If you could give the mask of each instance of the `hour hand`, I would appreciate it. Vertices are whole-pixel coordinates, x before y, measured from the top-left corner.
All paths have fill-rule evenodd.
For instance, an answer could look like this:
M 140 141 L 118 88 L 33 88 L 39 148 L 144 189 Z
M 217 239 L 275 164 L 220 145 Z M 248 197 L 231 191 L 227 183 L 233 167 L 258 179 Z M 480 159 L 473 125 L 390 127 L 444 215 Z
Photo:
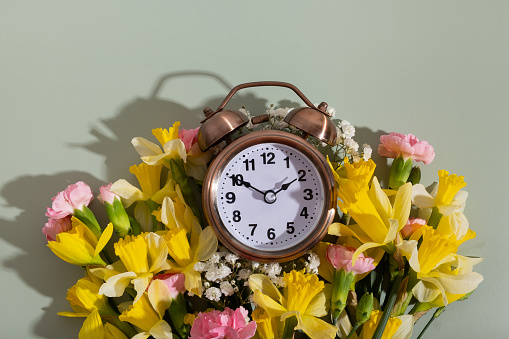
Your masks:
M 241 179 L 239 183 L 239 181 L 237 181 L 237 184 L 240 184 L 248 188 L 250 188 L 258 192 L 263 195 L 265 195 L 265 192 L 260 190 L 257 188 L 251 185 L 251 183 L 247 181 L 245 181 Z M 234 179 L 236 178 L 235 175 L 232 175 L 231 178 Z

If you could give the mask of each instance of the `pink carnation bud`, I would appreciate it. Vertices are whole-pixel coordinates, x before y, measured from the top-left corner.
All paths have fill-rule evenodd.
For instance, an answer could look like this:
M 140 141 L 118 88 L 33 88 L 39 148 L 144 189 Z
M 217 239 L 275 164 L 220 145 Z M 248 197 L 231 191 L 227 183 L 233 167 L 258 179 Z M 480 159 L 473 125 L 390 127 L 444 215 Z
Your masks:
M 433 161 L 435 154 L 433 147 L 425 141 L 420 141 L 418 138 L 411 134 L 405 135 L 393 132 L 388 135 L 383 135 L 379 138 L 381 143 L 378 147 L 378 153 L 382 156 L 393 158 L 400 156 L 406 161 L 409 157 L 416 161 L 421 161 L 427 165 Z
M 47 209 L 46 216 L 56 219 L 63 218 L 69 215 L 73 215 L 75 209 L 81 210 L 91 202 L 93 198 L 92 192 L 89 186 L 80 180 L 79 182 L 68 186 L 64 191 L 60 192 L 54 197 L 52 199 L 52 207 Z
M 337 269 L 342 269 L 347 272 L 352 272 L 356 275 L 366 273 L 374 269 L 375 267 L 373 264 L 374 259 L 370 257 L 366 257 L 361 253 L 357 259 L 354 266 L 352 264 L 352 258 L 354 253 L 356 249 L 352 247 L 346 247 L 339 245 L 331 245 L 327 251 L 327 258 L 330 263 Z
M 418 218 L 409 218 L 406 224 L 401 230 L 401 231 L 403 238 L 407 238 L 409 237 L 416 231 L 423 226 L 428 222 L 424 219 Z
M 100 187 L 100 194 L 98 197 L 99 201 L 104 204 L 106 202 L 110 204 L 112 204 L 115 199 L 121 200 L 121 198 L 116 194 L 111 191 L 112 182 L 111 184 L 105 185 Z
M 43 227 L 42 231 L 46 237 L 47 241 L 55 241 L 58 233 L 70 231 L 72 227 L 71 218 L 72 217 L 68 216 L 63 218 L 57 219 L 49 218 L 47 223 Z
M 190 333 L 191 334 L 190 339 L 198 338 L 203 339 L 215 339 L 226 338 L 245 339 L 253 337 L 256 331 L 256 322 L 246 320 L 249 312 L 241 306 L 235 311 L 227 307 L 222 312 L 215 310 L 205 313 L 199 313 L 193 323 Z
M 176 299 L 179 293 L 183 293 L 186 291 L 185 286 L 185 275 L 181 273 L 177 274 L 159 274 L 154 276 L 152 280 L 162 280 L 170 290 L 170 294 L 171 298 Z
M 186 130 L 185 129 L 179 130 L 179 137 L 184 144 L 186 149 L 186 152 L 189 152 L 198 139 L 198 135 L 199 127 L 198 128 Z

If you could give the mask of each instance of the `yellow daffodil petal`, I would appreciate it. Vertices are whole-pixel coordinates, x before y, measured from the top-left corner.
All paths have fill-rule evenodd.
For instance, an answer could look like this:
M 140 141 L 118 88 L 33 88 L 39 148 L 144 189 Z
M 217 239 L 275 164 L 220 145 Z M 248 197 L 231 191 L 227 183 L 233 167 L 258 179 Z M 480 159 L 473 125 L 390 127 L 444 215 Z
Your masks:
M 135 304 L 140 298 L 146 290 L 149 285 L 153 275 L 152 273 L 146 273 L 141 275 L 140 275 L 135 278 L 131 281 L 137 294 L 134 300 Z
M 217 250 L 218 242 L 217 238 L 214 233 L 211 227 L 209 225 L 200 233 L 197 247 L 195 251 L 194 260 L 197 261 L 204 261 L 210 258 L 215 251 Z
M 264 274 L 252 274 L 249 278 L 249 286 L 252 291 L 260 290 L 263 294 L 271 298 L 281 304 L 286 304 L 283 296 L 272 282 L 268 276 Z
M 104 326 L 104 339 L 129 339 L 122 331 L 115 326 L 109 323 L 105 323 Z
M 425 281 L 420 281 L 413 287 L 412 292 L 415 298 L 421 302 L 430 302 L 434 300 L 439 296 L 441 295 L 439 289 L 435 287 L 435 285 L 429 282 Z
M 457 240 L 462 240 L 465 236 L 469 230 L 469 224 L 468 220 L 464 214 L 459 212 L 448 215 L 443 215 L 436 229 L 441 233 L 446 235 L 451 234 L 455 234 Z
M 185 286 L 186 290 L 191 292 L 201 297 L 202 293 L 202 287 L 201 274 L 193 269 L 194 264 L 190 264 L 192 265 L 188 265 L 182 273 L 185 275 Z
M 404 315 L 396 317 L 401 320 L 401 323 L 394 334 L 393 335 L 391 339 L 408 339 L 411 337 L 413 330 L 413 316 L 411 315 Z
M 438 189 L 435 201 L 437 206 L 444 205 L 449 205 L 453 199 L 455 195 L 459 192 L 459 190 L 467 185 L 464 181 L 464 176 L 458 176 L 455 174 L 449 175 L 449 172 L 445 170 L 441 170 L 438 172 L 439 178 L 439 182 Z
M 164 198 L 169 197 L 167 198 L 174 199 L 177 195 L 177 191 L 176 193 L 175 186 L 176 186 L 175 181 L 173 178 L 169 177 L 165 185 L 156 193 L 150 199 L 159 204 L 163 203 Z M 171 176 L 171 173 L 168 175 Z
M 166 311 L 170 307 L 172 300 L 171 293 L 167 285 L 161 280 L 155 278 L 150 285 L 148 291 L 148 297 L 155 310 L 160 314 L 161 318 L 163 317 Z
M 125 272 L 113 276 L 106 280 L 104 284 L 100 287 L 99 294 L 105 295 L 109 297 L 118 297 L 122 296 L 126 288 L 130 283 L 132 279 L 136 278 L 136 273 L 132 272 Z
M 323 292 L 318 293 L 309 303 L 304 313 L 312 316 L 319 317 L 325 316 L 327 314 L 326 301 L 326 296 L 323 290 L 321 291 Z M 333 285 L 327 284 L 331 287 Z
M 171 338 L 173 337 L 171 328 L 169 324 L 165 321 L 164 320 L 160 320 L 150 329 L 149 333 L 156 339 L 164 339 Z
M 172 159 L 177 158 L 181 158 L 184 162 L 184 164 L 187 160 L 187 155 L 184 143 L 179 139 L 175 139 L 169 141 L 163 145 L 164 155 L 165 153 L 165 158 Z
M 371 339 L 382 316 L 382 312 L 377 310 L 372 312 L 371 318 L 368 321 L 364 323 L 363 327 L 361 334 L 359 338 L 362 339 Z M 402 320 L 396 317 L 390 317 L 386 325 L 381 338 L 384 339 L 388 339 L 393 338 L 393 336 L 401 325 L 402 324 Z
M 392 218 L 398 220 L 399 224 L 399 228 L 398 231 L 406 225 L 410 212 L 411 207 L 412 183 L 406 183 L 399 188 L 396 195 L 394 203 L 394 208 Z
M 417 184 L 412 187 L 412 201 L 417 207 L 422 208 L 430 208 L 435 206 L 435 199 L 431 194 L 427 192 L 426 188 L 421 184 Z
M 113 183 L 111 187 L 111 191 L 121 197 L 122 202 L 125 207 L 131 206 L 135 201 L 146 200 L 150 197 L 145 194 L 138 188 L 134 186 L 128 182 L 124 179 L 120 179 Z
M 278 325 L 282 322 L 278 318 L 274 317 L 270 317 L 261 307 L 257 307 L 252 313 L 251 318 L 256 322 L 257 326 L 256 332 L 259 338 L 260 339 L 274 339 L 280 337 L 279 332 L 279 328 L 284 326 Z
M 375 207 L 382 220 L 386 220 L 390 218 L 393 214 L 393 209 L 389 199 L 385 192 L 382 190 L 377 177 L 374 177 L 372 183 L 371 187 L 368 192 L 369 197 L 371 201 Z
M 137 302 L 128 307 L 128 309 L 119 316 L 119 320 L 128 322 L 138 327 L 144 331 L 147 332 L 157 323 L 162 319 L 156 311 L 155 311 L 150 302 L 146 293 L 144 293 Z
M 94 255 L 98 257 L 101 251 L 102 251 L 109 241 L 113 233 L 113 228 L 114 230 L 113 224 L 110 222 L 106 228 L 103 231 L 98 241 L 95 251 Z
M 335 338 L 338 328 L 335 326 L 315 317 L 308 315 L 304 314 L 297 318 L 299 322 L 295 329 L 301 329 L 312 339 L 331 339 Z
M 265 310 L 270 317 L 278 317 L 288 311 L 280 304 L 269 296 L 265 295 L 259 290 L 255 290 L 253 296 L 253 301 Z
M 140 137 L 135 137 L 137 138 L 133 138 L 131 142 L 135 149 L 141 157 L 147 157 L 160 155 L 163 153 L 160 147 L 154 143 L 151 142 L 145 139 Z
M 95 310 L 88 316 L 84 322 L 82 327 L 79 332 L 79 339 L 95 339 L 104 337 L 104 331 L 102 321 L 98 310 Z
M 95 280 L 90 277 L 86 277 L 81 279 L 76 283 L 75 288 L 76 296 L 82 306 L 86 309 L 90 311 L 95 309 L 99 309 L 103 315 L 108 313 L 112 310 L 109 306 L 107 298 L 103 295 L 99 295 L 99 290 L 102 282 L 97 279 Z
M 151 197 L 160 190 L 160 180 L 162 165 L 147 165 L 146 163 L 142 163 L 138 165 L 134 165 L 129 168 L 129 171 L 136 176 L 137 179 L 140 184 L 142 192 L 147 196 Z
M 70 317 L 85 317 L 85 318 L 89 316 L 91 314 L 88 312 L 83 312 L 79 313 L 71 312 L 58 312 L 57 314 L 61 316 Z
M 174 229 L 170 229 L 167 234 L 163 236 L 167 245 L 168 250 L 169 254 L 176 262 L 180 267 L 185 267 L 190 264 L 193 260 L 193 255 L 185 230 L 176 228 Z

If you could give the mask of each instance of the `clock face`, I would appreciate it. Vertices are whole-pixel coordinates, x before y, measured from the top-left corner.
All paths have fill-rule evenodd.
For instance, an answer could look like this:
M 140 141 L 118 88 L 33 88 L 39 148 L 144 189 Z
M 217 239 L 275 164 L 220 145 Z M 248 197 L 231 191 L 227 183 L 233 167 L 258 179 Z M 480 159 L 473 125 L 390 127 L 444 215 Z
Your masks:
M 260 252 L 284 251 L 292 248 L 313 236 L 320 221 L 324 210 L 329 208 L 328 203 L 324 201 L 325 186 L 317 166 L 302 152 L 286 144 L 274 142 L 266 142 L 250 146 L 231 156 L 216 177 L 217 188 L 212 191 L 216 212 L 224 228 L 237 242 L 246 247 Z

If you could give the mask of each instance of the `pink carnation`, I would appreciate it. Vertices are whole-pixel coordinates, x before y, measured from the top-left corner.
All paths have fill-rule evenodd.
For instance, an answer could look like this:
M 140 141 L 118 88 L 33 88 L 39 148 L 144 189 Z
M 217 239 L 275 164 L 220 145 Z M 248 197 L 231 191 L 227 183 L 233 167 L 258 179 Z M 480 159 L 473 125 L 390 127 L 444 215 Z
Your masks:
M 101 186 L 99 190 L 100 190 L 100 194 L 98 197 L 99 201 L 104 204 L 106 202 L 110 204 L 112 204 L 115 199 L 121 200 L 121 198 L 116 194 L 111 191 L 112 182 L 111 184 Z
M 154 276 L 152 280 L 162 280 L 170 290 L 170 294 L 171 298 L 176 299 L 179 293 L 183 293 L 186 291 L 185 286 L 185 275 L 181 273 L 177 274 L 159 274 Z
M 331 245 L 327 250 L 327 258 L 330 263 L 337 269 L 342 269 L 348 272 L 352 272 L 356 275 L 366 273 L 374 269 L 375 267 L 373 264 L 374 259 L 370 257 L 366 257 L 361 253 L 356 261 L 354 266 L 352 266 L 352 257 L 356 249 L 352 247 L 346 247 L 339 245 Z
M 198 135 L 199 127 L 198 128 L 192 129 L 187 130 L 183 129 L 179 131 L 179 137 L 184 144 L 186 149 L 186 151 L 188 154 L 191 150 L 194 144 L 196 144 L 196 143 L 198 139 Z
M 379 138 L 381 143 L 378 147 L 378 153 L 383 156 L 391 158 L 395 158 L 401 155 L 405 161 L 409 158 L 411 158 L 416 161 L 421 161 L 427 165 L 433 161 L 435 154 L 433 147 L 425 141 L 420 141 L 418 138 L 411 134 L 405 135 L 393 132 L 388 135 L 383 135 Z
M 80 180 L 79 182 L 68 186 L 64 191 L 60 192 L 54 197 L 52 199 L 52 207 L 47 209 L 46 216 L 56 219 L 63 218 L 69 215 L 73 215 L 75 209 L 81 210 L 90 203 L 93 198 L 92 192 L 89 186 Z
M 199 313 L 197 317 L 194 321 L 190 333 L 190 338 L 211 339 L 218 339 L 222 338 L 235 339 L 245 339 L 253 337 L 256 331 L 256 322 L 252 321 L 247 321 L 248 311 L 242 307 L 240 307 L 234 311 L 227 306 L 223 312 L 215 310 L 205 313 Z
M 401 230 L 402 235 L 405 239 L 406 238 L 410 237 L 413 233 L 423 226 L 428 222 L 424 219 L 418 218 L 409 218 L 406 224 Z
M 72 227 L 71 218 L 72 217 L 68 216 L 63 218 L 57 219 L 49 218 L 48 221 L 44 226 L 42 230 L 46 237 L 47 241 L 55 241 L 58 233 L 70 231 Z

